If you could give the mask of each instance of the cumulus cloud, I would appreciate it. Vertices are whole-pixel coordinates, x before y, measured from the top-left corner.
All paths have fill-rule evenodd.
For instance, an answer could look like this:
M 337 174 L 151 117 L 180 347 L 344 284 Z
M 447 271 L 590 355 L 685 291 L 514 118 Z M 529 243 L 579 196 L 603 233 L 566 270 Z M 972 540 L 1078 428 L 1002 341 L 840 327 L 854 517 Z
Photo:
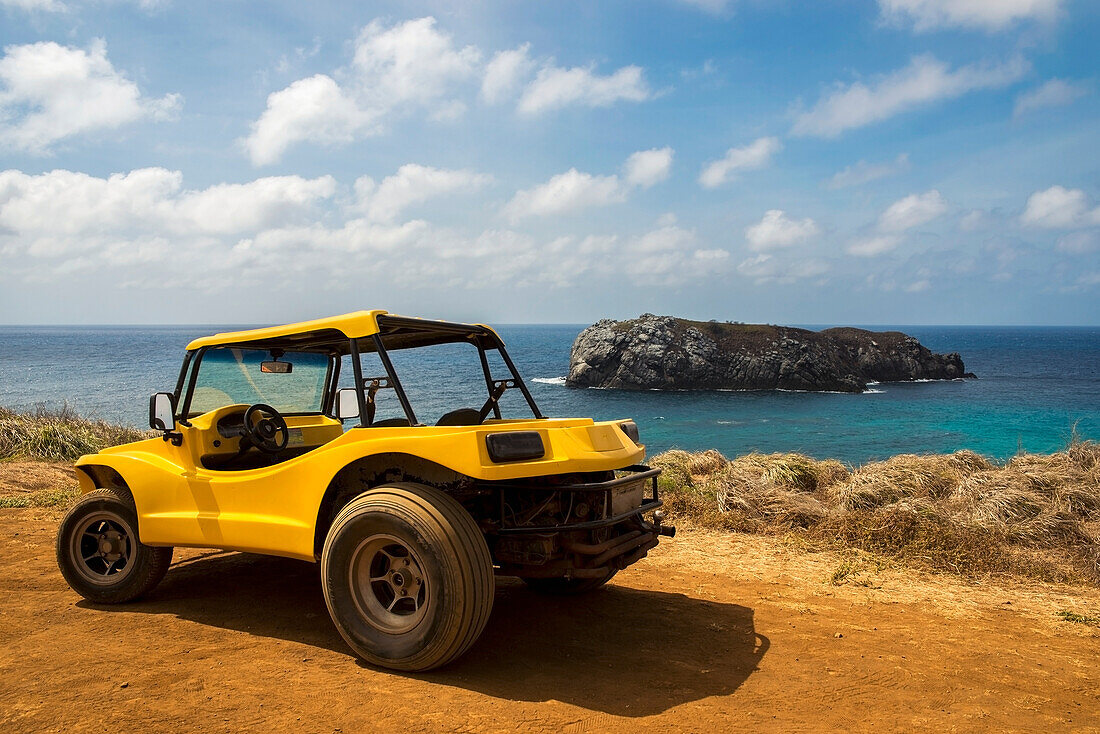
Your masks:
M 581 234 L 543 238 L 509 228 L 463 231 L 408 217 L 408 207 L 431 196 L 453 195 L 488 182 L 483 174 L 408 165 L 379 182 L 363 177 L 356 182 L 353 203 L 333 178 L 271 177 L 188 190 L 180 172 L 159 168 L 139 169 L 102 178 L 70 170 L 35 175 L 16 171 L 0 171 L 0 285 L 36 283 L 60 292 L 80 283 L 109 281 L 117 289 L 164 288 L 163 273 L 170 270 L 176 280 L 215 294 L 255 284 L 296 294 L 304 292 L 302 284 L 320 282 L 350 289 L 356 281 L 386 273 L 377 286 L 381 296 L 417 289 L 459 293 L 480 289 L 547 287 L 596 287 L 611 282 L 668 287 L 720 277 L 729 270 L 729 252 L 700 242 L 694 231 L 677 225 L 673 217 L 661 216 L 656 226 L 631 235 Z
M 700 184 L 707 188 L 715 188 L 730 180 L 737 172 L 763 168 L 769 164 L 773 155 L 783 148 L 777 137 L 762 137 L 747 146 L 729 149 L 723 158 L 706 164 L 699 177 Z
M 827 184 L 827 188 L 834 190 L 857 186 L 904 172 L 909 168 L 909 161 L 908 154 L 902 152 L 895 160 L 882 163 L 869 163 L 863 159 L 833 175 Z
M 1030 67 L 1020 58 L 1007 63 L 963 66 L 953 70 L 946 64 L 928 55 L 913 57 L 909 65 L 870 84 L 855 82 L 849 85 L 839 85 L 809 110 L 798 115 L 792 128 L 792 134 L 799 136 L 835 137 L 848 130 L 862 127 L 935 102 L 955 98 L 976 90 L 1004 87 L 1020 79 Z
M 518 191 L 503 210 L 504 215 L 513 222 L 529 217 L 563 213 L 590 207 L 596 207 L 625 201 L 626 193 L 616 175 L 596 176 L 572 168 L 565 172 L 554 176 L 546 182 L 534 188 Z
M 0 7 L 12 8 L 30 13 L 50 12 L 55 13 L 64 12 L 70 9 L 70 5 L 56 0 L 0 0 Z M 136 5 L 145 10 L 153 10 L 163 4 L 161 0 L 137 0 Z
M 879 219 L 879 228 L 885 232 L 901 232 L 927 223 L 939 217 L 947 211 L 947 202 L 938 191 L 933 189 L 922 194 L 911 194 L 891 204 L 882 214 Z
M 668 178 L 671 168 L 674 152 L 671 147 L 636 152 L 629 157 L 624 165 L 624 178 L 628 184 L 644 188 L 648 188 Z
M 817 235 L 819 231 L 817 224 L 810 218 L 795 220 L 787 217 L 784 211 L 777 209 L 766 211 L 761 221 L 746 228 L 745 233 L 750 249 L 758 251 L 789 247 Z
M 683 4 L 691 6 L 712 14 L 724 14 L 731 4 L 731 0 L 678 0 Z
M 1062 5 L 1062 0 L 878 0 L 884 18 L 891 22 L 912 24 L 917 31 L 926 31 L 942 28 L 973 28 L 988 31 L 1000 31 L 1020 21 L 1037 21 L 1048 22 L 1057 17 Z
M 548 65 L 540 69 L 536 76 L 525 89 L 518 105 L 518 111 L 526 116 L 574 105 L 593 107 L 606 107 L 620 101 L 640 102 L 650 99 L 653 95 L 640 67 L 632 65 L 623 67 L 608 75 L 601 76 L 591 67 L 579 67 L 565 68 Z
M 909 230 L 928 223 L 942 216 L 948 209 L 948 203 L 936 189 L 919 194 L 912 194 L 894 202 L 884 210 L 878 219 L 875 232 L 849 244 L 845 249 L 848 254 L 860 257 L 874 257 L 895 250 L 903 241 L 905 233 Z
M 1035 110 L 1051 107 L 1068 105 L 1089 92 L 1088 88 L 1085 84 L 1072 82 L 1057 78 L 1049 80 L 1038 87 L 1021 94 L 1016 98 L 1014 108 L 1014 116 L 1019 116 Z
M 0 6 L 22 10 L 28 12 L 58 12 L 65 9 L 65 5 L 55 0 L 0 0 Z
M 674 152 L 668 147 L 637 152 L 628 157 L 623 167 L 623 177 L 614 174 L 601 176 L 579 171 L 575 168 L 554 176 L 544 183 L 532 188 L 518 191 L 503 209 L 502 214 L 514 223 L 526 218 L 558 214 L 623 202 L 633 188 L 648 188 L 668 177 Z
M 269 95 L 265 111 L 253 125 L 251 135 L 243 142 L 254 165 L 267 165 L 279 160 L 291 144 L 306 140 L 324 144 L 348 143 L 358 136 L 378 132 L 379 111 L 364 109 L 330 77 L 320 74 L 296 81 L 284 89 Z
M 376 19 L 361 30 L 355 44 L 355 53 L 349 73 L 349 83 L 370 108 L 388 109 L 403 103 L 417 103 L 427 105 L 447 95 L 453 83 L 469 78 L 474 74 L 481 55 L 475 46 L 456 47 L 451 36 L 438 30 L 433 16 L 398 24 L 388 28 Z
M 283 225 L 311 212 L 314 205 L 333 196 L 336 184 L 329 175 L 309 180 L 298 176 L 266 177 L 242 184 L 220 184 L 199 190 L 184 190 L 182 173 L 161 168 L 145 168 L 101 178 L 62 169 L 33 176 L 16 170 L 0 171 L 0 240 L 6 249 L 24 251 L 33 256 L 61 256 L 91 250 L 102 250 L 120 255 L 130 249 L 123 243 L 133 243 L 139 248 L 169 236 L 198 242 L 209 236 L 235 235 Z M 109 243 L 114 250 L 104 250 Z
M 497 104 L 512 95 L 531 74 L 535 65 L 529 54 L 530 44 L 524 44 L 518 48 L 497 52 L 486 66 L 480 93 L 482 100 L 489 104 Z
M 493 177 L 468 170 L 451 170 L 434 168 L 416 164 L 407 164 L 400 167 L 395 175 L 384 178 L 377 186 L 370 177 L 362 177 L 355 182 L 355 189 L 359 198 L 359 205 L 366 213 L 369 219 L 376 221 L 393 221 L 406 207 L 443 195 L 455 192 L 472 192 L 490 183 Z
M 179 110 L 182 100 L 178 93 L 155 99 L 143 96 L 137 85 L 114 67 L 107 57 L 105 41 L 95 40 L 87 50 L 48 42 L 6 47 L 0 63 L 0 147 L 37 154 L 48 154 L 52 145 L 73 136 L 110 130 L 145 119 L 163 120 L 173 117 Z
M 846 248 L 846 252 L 852 255 L 863 257 L 873 257 L 894 250 L 900 244 L 901 238 L 895 235 L 878 235 L 855 241 Z
M 1080 254 L 1089 253 L 1100 249 L 1100 231 L 1095 230 L 1074 231 L 1063 236 L 1057 241 L 1056 246 L 1059 251 L 1072 254 Z
M 425 17 L 388 27 L 376 20 L 369 24 L 357 36 L 352 63 L 331 76 L 321 74 L 297 81 L 268 97 L 266 109 L 252 126 L 251 133 L 243 142 L 254 164 L 263 165 L 277 161 L 289 146 L 305 140 L 325 144 L 342 143 L 380 132 L 384 121 L 390 116 L 411 108 L 426 109 L 434 119 L 449 119 L 461 113 L 460 101 L 449 97 L 454 86 L 472 77 L 478 68 L 481 52 L 474 46 L 458 48 L 450 35 L 437 29 L 435 18 Z
M 1090 205 L 1085 192 L 1079 189 L 1066 189 L 1058 184 L 1045 190 L 1035 192 L 1029 196 L 1020 221 L 1025 225 L 1043 228 L 1060 228 L 1065 229 L 1100 224 L 1100 207 L 1090 210 Z
M 820 260 L 806 259 L 791 262 L 782 260 L 770 254 L 763 253 L 743 260 L 737 267 L 737 271 L 741 274 L 752 279 L 758 284 L 776 283 L 787 284 L 805 279 L 823 276 L 829 271 L 829 266 Z

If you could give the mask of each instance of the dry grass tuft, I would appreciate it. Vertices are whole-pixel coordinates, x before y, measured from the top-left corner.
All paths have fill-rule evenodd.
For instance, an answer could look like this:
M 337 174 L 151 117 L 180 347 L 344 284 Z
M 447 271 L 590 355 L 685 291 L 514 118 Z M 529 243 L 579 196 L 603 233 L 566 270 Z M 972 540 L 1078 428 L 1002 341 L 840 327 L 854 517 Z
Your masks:
M 84 454 L 93 453 L 110 446 L 140 440 L 152 436 L 149 432 L 98 420 L 84 419 L 67 407 L 56 411 L 40 408 L 32 412 L 16 412 L 0 407 L 0 461 L 23 460 L 52 461 L 71 461 Z
M 931 456 L 901 455 L 850 470 L 834 460 L 817 461 L 798 454 L 751 454 L 728 461 L 714 450 L 698 454 L 675 450 L 657 457 L 652 463 L 665 469 L 661 482 L 670 512 L 702 524 L 746 532 L 795 533 L 817 547 L 854 548 L 921 566 L 966 575 L 981 573 L 1012 573 L 1058 581 L 1100 581 L 1100 445 L 1076 438 L 1066 450 L 1052 455 L 1019 455 L 1001 466 L 971 451 Z

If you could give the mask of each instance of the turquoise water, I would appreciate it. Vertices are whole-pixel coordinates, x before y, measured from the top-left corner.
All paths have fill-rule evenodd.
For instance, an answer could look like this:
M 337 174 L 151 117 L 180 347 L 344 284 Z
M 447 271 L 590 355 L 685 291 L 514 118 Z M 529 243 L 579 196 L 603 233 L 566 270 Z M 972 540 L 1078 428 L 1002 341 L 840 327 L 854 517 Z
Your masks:
M 630 392 L 568 389 L 561 384 L 567 371 L 570 346 L 582 325 L 508 325 L 498 328 L 543 412 L 550 416 L 634 417 L 652 453 L 674 447 L 696 450 L 716 448 L 730 456 L 751 451 L 796 451 L 858 463 L 903 452 L 945 452 L 965 448 L 1003 459 L 1020 450 L 1051 452 L 1064 446 L 1075 423 L 1082 436 L 1100 440 L 1100 328 L 974 327 L 900 327 L 935 351 L 958 351 L 978 380 L 873 385 L 870 392 L 856 395 L 783 392 Z M 67 404 L 83 413 L 139 425 L 146 423 L 149 393 L 174 388 L 185 344 L 192 339 L 227 327 L 0 327 L 0 405 L 18 408 Z M 484 392 L 466 397 L 451 389 L 433 389 L 469 356 L 458 346 L 394 355 L 420 420 L 426 422 L 451 408 L 480 405 Z

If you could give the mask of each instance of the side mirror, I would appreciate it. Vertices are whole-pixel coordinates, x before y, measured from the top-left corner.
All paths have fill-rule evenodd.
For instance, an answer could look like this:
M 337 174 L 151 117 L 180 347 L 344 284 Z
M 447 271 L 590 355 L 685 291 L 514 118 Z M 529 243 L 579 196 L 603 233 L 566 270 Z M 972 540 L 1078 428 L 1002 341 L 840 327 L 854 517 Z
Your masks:
M 153 430 L 171 431 L 175 429 L 174 409 L 174 401 L 172 393 L 160 392 L 151 396 L 149 404 L 149 424 Z
M 342 421 L 348 419 L 357 418 L 359 415 L 359 406 L 357 392 L 355 388 L 342 388 L 337 391 L 336 398 L 336 417 Z

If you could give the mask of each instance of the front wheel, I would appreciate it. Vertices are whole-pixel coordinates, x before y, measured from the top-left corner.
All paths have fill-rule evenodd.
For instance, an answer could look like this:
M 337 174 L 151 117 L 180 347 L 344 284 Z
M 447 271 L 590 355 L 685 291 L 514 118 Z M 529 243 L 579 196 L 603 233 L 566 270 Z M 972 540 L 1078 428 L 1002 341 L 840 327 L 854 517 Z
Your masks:
M 484 538 L 470 514 L 453 498 L 437 490 L 412 483 L 397 483 L 372 489 L 349 503 L 335 518 L 322 550 L 322 582 L 326 603 L 337 630 L 354 651 L 369 663 L 398 670 L 424 671 L 445 665 L 465 652 L 478 638 L 490 615 L 495 587 L 491 557 Z
M 138 598 L 156 586 L 164 576 L 171 562 L 173 548 L 147 546 L 138 540 L 136 511 L 131 496 L 124 490 L 99 489 L 82 496 L 64 516 L 58 532 L 56 550 L 59 568 L 72 589 L 90 601 L 105 604 L 121 603 Z

